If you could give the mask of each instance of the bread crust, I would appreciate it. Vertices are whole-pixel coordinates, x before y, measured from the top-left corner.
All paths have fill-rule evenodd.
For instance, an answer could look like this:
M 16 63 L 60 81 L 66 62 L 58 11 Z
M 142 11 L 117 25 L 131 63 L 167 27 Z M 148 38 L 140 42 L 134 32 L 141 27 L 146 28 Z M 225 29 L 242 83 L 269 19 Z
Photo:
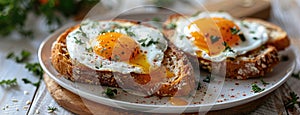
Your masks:
M 267 73 L 272 71 L 274 67 L 278 64 L 280 60 L 279 61 L 278 51 L 283 50 L 289 46 L 290 42 L 288 38 L 287 33 L 279 27 L 275 25 L 265 21 L 258 19 L 252 19 L 248 18 L 250 19 L 245 19 L 245 20 L 259 23 L 263 25 L 268 28 L 268 33 L 271 37 L 269 41 L 260 48 L 258 48 L 254 50 L 243 55 L 237 56 L 235 59 L 231 58 L 227 58 L 226 61 L 226 77 L 236 79 L 245 79 L 259 77 L 263 76 Z M 184 16 L 183 15 L 176 14 L 172 15 L 165 21 L 164 25 L 163 34 L 171 41 L 172 37 L 175 33 L 174 29 L 168 29 L 167 30 L 166 25 L 175 21 L 179 18 Z M 213 67 L 212 66 L 212 62 L 208 60 L 198 57 L 199 64 L 201 69 L 207 70 L 211 72 Z
M 133 89 L 146 95 L 167 96 L 184 96 L 188 95 L 195 89 L 196 83 L 195 78 L 192 67 L 187 57 L 172 44 L 169 44 L 169 46 L 165 52 L 165 55 L 162 63 L 164 67 L 170 70 L 178 70 L 178 73 L 171 78 L 163 78 L 161 83 L 154 82 L 155 76 L 149 76 L 141 74 L 133 73 L 127 74 L 123 74 L 118 72 L 104 71 L 94 70 L 82 64 L 76 62 L 70 58 L 66 45 L 66 39 L 67 35 L 75 29 L 79 27 L 79 24 L 68 29 L 60 35 L 57 39 L 55 43 L 53 43 L 51 57 L 51 61 L 53 66 L 58 72 L 62 76 L 72 81 L 77 82 L 86 83 L 105 86 L 126 88 L 127 89 Z M 114 20 L 121 22 L 130 22 L 125 20 Z M 133 22 L 131 23 L 140 24 L 137 22 Z

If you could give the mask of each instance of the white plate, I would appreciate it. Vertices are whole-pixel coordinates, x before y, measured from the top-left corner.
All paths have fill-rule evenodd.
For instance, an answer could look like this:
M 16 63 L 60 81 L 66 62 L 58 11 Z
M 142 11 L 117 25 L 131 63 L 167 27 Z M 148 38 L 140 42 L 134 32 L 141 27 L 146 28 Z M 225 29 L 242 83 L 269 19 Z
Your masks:
M 94 85 L 90 85 L 72 82 L 61 77 L 57 77 L 58 73 L 51 64 L 50 60 L 51 52 L 51 48 L 53 43 L 60 34 L 67 28 L 74 24 L 70 24 L 58 30 L 47 38 L 40 46 L 39 51 L 39 60 L 41 65 L 45 72 L 61 86 L 80 96 L 99 103 L 114 107 L 123 108 L 123 109 L 141 111 L 147 112 L 164 113 L 179 113 L 184 111 L 187 112 L 198 112 L 200 108 L 208 108 L 213 107 L 209 110 L 218 110 L 232 107 L 247 103 L 254 100 L 266 95 L 274 90 L 284 83 L 291 74 L 294 69 L 295 65 L 295 55 L 292 49 L 290 48 L 280 53 L 289 56 L 289 61 L 281 62 L 275 67 L 273 72 L 269 73 L 263 77 L 263 80 L 271 84 L 268 85 L 263 85 L 260 78 L 245 80 L 226 79 L 223 86 L 220 94 L 216 93 L 206 94 L 206 89 L 202 88 L 196 92 L 196 96 L 194 96 L 192 101 L 188 105 L 184 106 L 175 106 L 169 103 L 169 98 L 167 97 L 162 98 L 154 97 L 142 97 L 129 94 L 119 89 L 116 97 L 112 99 L 105 97 L 102 93 L 106 87 L 101 87 Z M 202 101 L 204 95 L 214 97 L 218 97 L 214 103 L 203 104 L 203 99 Z M 256 83 L 260 87 L 266 89 L 259 93 L 254 93 L 251 88 L 251 83 Z M 204 88 L 209 85 L 206 83 L 202 83 Z M 147 14 L 146 16 L 151 16 Z

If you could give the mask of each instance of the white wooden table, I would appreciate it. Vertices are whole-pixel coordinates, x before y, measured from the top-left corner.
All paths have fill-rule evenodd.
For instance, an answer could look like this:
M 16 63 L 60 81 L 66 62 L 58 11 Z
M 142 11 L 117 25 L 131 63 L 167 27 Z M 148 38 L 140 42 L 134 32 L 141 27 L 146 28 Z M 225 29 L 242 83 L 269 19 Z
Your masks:
M 0 38 L 0 80 L 17 78 L 18 85 L 13 87 L 0 87 L 0 115 L 6 114 L 19 115 L 27 114 L 31 115 L 36 114 L 42 114 L 40 115 L 49 114 L 66 115 L 73 114 L 58 105 L 53 99 L 47 90 L 43 81 L 39 87 L 28 84 L 23 84 L 22 78 L 26 78 L 32 81 L 37 81 L 39 79 L 25 69 L 25 64 L 18 64 L 11 60 L 6 59 L 6 55 L 10 52 L 15 52 L 17 55 L 23 49 L 30 51 L 33 55 L 29 62 L 38 62 L 37 57 L 37 52 L 39 45 L 49 34 L 45 28 L 42 19 L 30 16 L 29 22 L 35 22 L 30 24 L 30 28 L 34 29 L 35 33 L 35 39 L 23 39 L 22 37 L 15 34 L 5 38 Z M 299 24 L 300 18 L 300 0 L 272 0 L 272 6 L 273 8 L 271 17 L 271 21 L 279 25 L 284 28 L 292 39 L 296 53 L 296 54 L 300 54 L 300 28 Z M 284 115 L 291 114 L 300 114 L 300 110 L 298 106 L 294 112 L 288 111 L 284 108 L 284 104 L 289 94 L 289 92 L 293 91 L 300 95 L 300 80 L 290 77 L 288 81 L 278 89 L 274 91 L 271 97 L 261 106 L 250 114 L 268 114 L 266 115 L 280 114 Z M 57 107 L 57 111 L 53 113 L 48 113 L 47 107 L 49 106 Z M 296 69 L 299 70 L 300 68 L 300 60 L 298 57 L 297 61 L 297 65 Z

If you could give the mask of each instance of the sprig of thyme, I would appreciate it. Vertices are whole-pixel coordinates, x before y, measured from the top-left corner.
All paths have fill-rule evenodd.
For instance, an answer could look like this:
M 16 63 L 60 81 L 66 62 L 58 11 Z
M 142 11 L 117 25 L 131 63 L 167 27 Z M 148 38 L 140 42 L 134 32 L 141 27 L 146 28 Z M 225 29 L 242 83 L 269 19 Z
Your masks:
M 289 98 L 287 103 L 285 104 L 285 108 L 290 109 L 295 107 L 295 104 L 298 104 L 299 106 L 299 102 L 297 101 L 299 98 L 295 92 L 290 92 L 289 95 L 290 93 L 290 98 Z
M 48 113 L 52 113 L 57 110 L 57 108 L 53 106 L 48 106 L 48 110 L 47 108 L 48 112 Z
M 9 59 L 15 59 L 15 62 L 20 63 L 22 63 L 29 59 L 29 58 L 31 55 L 32 54 L 28 51 L 24 50 L 22 50 L 20 54 L 20 56 L 16 56 L 14 52 L 11 52 L 7 54 L 6 58 Z
M 106 90 L 102 92 L 102 93 L 106 95 L 107 97 L 112 98 L 116 95 L 117 95 L 117 89 L 115 89 L 107 88 Z
M 15 77 L 14 79 L 10 80 L 12 79 L 4 80 L 0 81 L 0 85 L 12 86 L 17 85 L 17 80 Z

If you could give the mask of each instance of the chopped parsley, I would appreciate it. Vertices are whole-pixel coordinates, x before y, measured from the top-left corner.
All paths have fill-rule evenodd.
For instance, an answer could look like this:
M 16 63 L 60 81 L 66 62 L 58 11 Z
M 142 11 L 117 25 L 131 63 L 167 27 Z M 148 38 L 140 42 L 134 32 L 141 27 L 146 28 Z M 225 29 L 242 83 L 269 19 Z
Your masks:
M 39 63 L 26 63 L 25 68 L 27 68 L 29 72 L 30 70 L 34 75 L 39 76 L 41 76 L 39 77 L 43 76 L 43 72 L 44 73 L 42 68 Z
M 166 25 L 166 29 L 174 29 L 178 26 L 174 23 L 170 23 Z
M 222 52 L 229 51 L 234 53 L 234 49 L 233 51 L 230 46 L 225 42 L 223 42 L 223 44 L 225 47 L 224 51 Z
M 219 41 L 220 37 L 212 35 L 211 37 L 210 35 L 210 39 L 212 43 L 212 44 L 218 41 Z
M 264 81 L 261 77 L 260 81 L 261 81 L 263 85 L 268 85 L 269 83 Z
M 246 39 L 244 35 L 245 34 L 239 34 L 239 36 L 242 41 L 246 41 Z
M 80 45 L 84 44 L 81 39 L 77 39 L 77 37 L 74 37 L 75 41 L 75 43 Z
M 6 80 L 4 80 L 0 81 L 0 85 L 12 86 L 17 85 L 17 79 L 15 78 L 11 80 L 10 79 Z
M 15 56 L 14 52 L 9 52 L 11 53 L 7 54 L 6 59 L 10 59 L 14 57 Z
M 117 89 L 115 89 L 107 88 L 106 91 L 101 92 L 107 96 L 107 97 L 112 98 L 116 95 L 117 95 Z
M 127 34 L 127 35 L 132 36 L 136 36 L 133 32 L 129 31 L 129 28 L 128 27 L 124 27 L 124 29 Z
M 93 52 L 93 48 L 91 47 L 87 48 L 84 49 L 90 53 Z
M 264 89 L 261 88 L 255 84 L 250 85 L 252 86 L 252 91 L 253 89 L 254 93 L 258 93 L 264 90 Z
M 235 28 L 230 28 L 230 30 L 233 35 L 237 35 L 240 31 L 240 30 L 234 27 Z
M 281 61 L 288 61 L 289 59 L 290 58 L 286 55 L 282 55 L 281 57 Z
M 292 73 L 292 75 L 291 76 L 295 78 L 300 79 L 300 71 L 296 72 L 298 73 Z
M 48 110 L 47 108 L 48 112 L 48 113 L 52 113 L 57 110 L 57 108 L 52 106 L 48 106 Z
M 256 32 L 254 31 L 250 31 L 251 34 L 254 34 Z
M 84 32 L 81 26 L 80 25 L 79 30 L 80 30 L 83 37 L 87 38 L 87 34 L 85 33 Z
M 187 36 L 184 35 L 180 35 L 180 40 L 184 40 L 182 39 Z
M 255 40 L 259 39 L 257 37 L 253 37 L 254 41 Z
M 17 63 L 22 63 L 26 61 L 31 55 L 32 54 L 28 51 L 24 50 L 22 50 L 20 56 L 16 56 L 14 53 L 14 52 L 9 53 L 6 57 L 8 59 L 13 59 L 14 58 Z
M 203 79 L 203 82 L 210 83 L 211 79 L 211 75 L 207 75 L 205 79 Z
M 162 20 L 158 17 L 154 17 L 153 19 L 152 17 L 152 21 L 156 22 L 160 22 Z
M 36 82 L 33 82 L 25 78 L 22 78 L 22 81 L 26 84 L 30 84 L 37 87 L 40 85 L 40 81 Z
M 300 102 L 297 101 L 299 98 L 295 92 L 290 92 L 290 96 L 287 103 L 285 104 L 285 108 L 290 109 L 294 108 L 296 103 L 297 104 L 298 104 L 299 106 Z
M 144 39 L 138 40 L 138 41 L 143 47 L 147 47 L 153 44 L 157 44 L 158 43 L 158 39 L 157 41 L 155 41 L 152 39 L 151 38 L 149 42 L 147 38 Z M 147 41 L 148 41 L 148 42 L 147 43 Z

